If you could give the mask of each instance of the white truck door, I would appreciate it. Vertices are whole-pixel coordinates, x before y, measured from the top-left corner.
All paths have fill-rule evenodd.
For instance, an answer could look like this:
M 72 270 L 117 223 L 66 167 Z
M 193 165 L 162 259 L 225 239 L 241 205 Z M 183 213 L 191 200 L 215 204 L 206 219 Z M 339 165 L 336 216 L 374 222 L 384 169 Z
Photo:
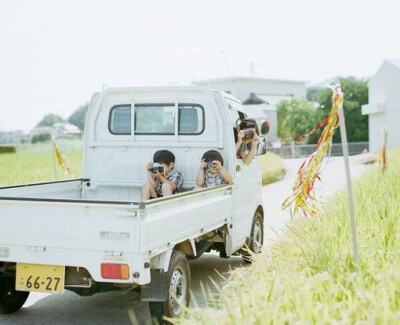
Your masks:
M 250 234 L 253 217 L 257 206 L 260 193 L 260 186 L 259 163 L 257 155 L 252 162 L 247 166 L 240 157 L 236 157 L 235 161 L 234 190 L 234 229 L 235 235 L 234 248 L 238 249 L 242 247 L 246 239 Z M 236 128 L 236 124 L 244 116 L 241 105 L 234 101 L 227 99 L 232 126 L 232 130 Z

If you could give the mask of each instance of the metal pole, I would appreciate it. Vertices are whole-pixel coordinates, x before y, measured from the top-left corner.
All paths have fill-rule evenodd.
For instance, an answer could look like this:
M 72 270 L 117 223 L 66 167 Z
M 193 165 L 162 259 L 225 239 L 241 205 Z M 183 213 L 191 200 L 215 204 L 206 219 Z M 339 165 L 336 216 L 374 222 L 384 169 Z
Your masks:
M 347 184 L 349 205 L 350 217 L 350 221 L 352 234 L 353 256 L 354 261 L 357 266 L 359 258 L 358 259 L 357 237 L 355 219 L 355 213 L 353 197 L 352 185 L 349 164 L 347 136 L 346 132 L 345 123 L 345 119 L 343 111 L 343 102 L 342 100 L 338 108 L 339 119 L 340 127 L 340 131 L 342 143 L 342 147 L 345 165 L 346 177 Z M 340 85 L 335 87 L 338 94 L 343 98 L 343 94 Z

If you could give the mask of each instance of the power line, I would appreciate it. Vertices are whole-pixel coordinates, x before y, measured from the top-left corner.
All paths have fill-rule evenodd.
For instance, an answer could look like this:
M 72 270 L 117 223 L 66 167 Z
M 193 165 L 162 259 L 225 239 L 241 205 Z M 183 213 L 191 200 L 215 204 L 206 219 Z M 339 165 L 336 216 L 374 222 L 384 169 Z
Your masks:
M 91 96 L 85 95 L 75 95 L 77 96 L 63 97 L 59 97 L 39 98 L 35 99 L 19 100 L 14 100 L 9 102 L 5 101 L 6 102 L 0 102 L 0 106 L 13 106 L 30 104 L 45 103 L 53 103 L 66 102 L 72 100 L 76 100 L 80 99 L 84 100 L 89 101 L 90 97 Z
M 39 39 L 37 38 L 14 40 L 9 40 L 19 43 L 25 43 L 34 42 L 36 43 L 41 42 L 45 42 L 63 38 L 93 31 L 94 30 L 98 31 L 99 30 L 109 26 L 119 24 L 127 21 L 139 19 L 158 12 L 178 5 L 189 0 L 179 0 L 164 6 L 153 9 L 143 13 L 140 13 L 124 19 L 119 18 L 108 22 L 99 26 L 93 26 L 85 30 L 81 29 L 77 31 L 67 32 L 63 34 L 59 34 Z M 43 32 L 59 29 L 63 24 L 59 25 L 42 29 Z M 35 30 L 37 31 L 31 31 L 33 36 L 40 30 Z M 65 23 L 65 25 L 73 25 L 70 21 L 69 23 Z M 84 19 L 82 19 L 79 23 L 82 23 Z M 6 44 L 0 44 L 0 46 L 4 46 Z M 91 20 L 94 18 L 90 18 L 86 20 Z M 75 23 L 75 25 L 79 22 Z
M 70 26 L 75 25 L 104 16 L 110 14 L 110 12 L 118 12 L 127 9 L 135 7 L 131 5 L 129 6 L 125 6 L 101 12 L 101 13 L 94 15 L 87 16 L 83 18 L 74 19 L 57 25 L 49 26 L 37 29 L 24 32 L 10 34 L 0 35 L 3 38 L 16 37 L 35 34 L 54 30 Z M 135 3 L 135 5 L 141 2 L 147 1 L 145 0 L 140 0 Z

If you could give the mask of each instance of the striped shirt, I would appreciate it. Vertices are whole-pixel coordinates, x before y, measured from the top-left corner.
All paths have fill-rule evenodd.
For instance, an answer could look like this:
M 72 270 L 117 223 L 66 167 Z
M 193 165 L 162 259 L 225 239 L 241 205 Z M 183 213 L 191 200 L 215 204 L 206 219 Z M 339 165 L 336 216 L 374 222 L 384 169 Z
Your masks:
M 216 173 L 217 174 L 212 174 L 207 171 L 205 171 L 204 174 L 204 179 L 205 177 L 204 183 L 204 187 L 211 187 L 223 184 L 225 184 L 225 182 L 220 172 Z

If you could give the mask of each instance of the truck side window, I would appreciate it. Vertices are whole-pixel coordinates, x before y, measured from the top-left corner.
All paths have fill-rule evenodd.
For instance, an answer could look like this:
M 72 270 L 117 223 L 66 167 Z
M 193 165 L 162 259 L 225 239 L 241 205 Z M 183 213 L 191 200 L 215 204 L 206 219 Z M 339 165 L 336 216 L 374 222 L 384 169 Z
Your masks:
M 110 113 L 109 122 L 109 129 L 112 134 L 126 135 L 131 134 L 131 105 L 121 105 L 113 108 L 112 109 Z
M 135 106 L 135 134 L 161 135 L 173 135 L 175 130 L 175 106 L 172 104 L 161 105 L 163 104 L 140 104 Z M 204 130 L 204 110 L 202 106 L 189 104 L 180 104 L 178 112 L 178 135 L 196 135 L 201 134 Z M 109 117 L 109 129 L 110 133 L 118 135 L 131 135 L 131 104 L 112 106 Z
M 183 135 L 198 134 L 202 133 L 204 129 L 204 111 L 201 106 L 187 105 L 179 105 L 179 128 L 178 133 Z

